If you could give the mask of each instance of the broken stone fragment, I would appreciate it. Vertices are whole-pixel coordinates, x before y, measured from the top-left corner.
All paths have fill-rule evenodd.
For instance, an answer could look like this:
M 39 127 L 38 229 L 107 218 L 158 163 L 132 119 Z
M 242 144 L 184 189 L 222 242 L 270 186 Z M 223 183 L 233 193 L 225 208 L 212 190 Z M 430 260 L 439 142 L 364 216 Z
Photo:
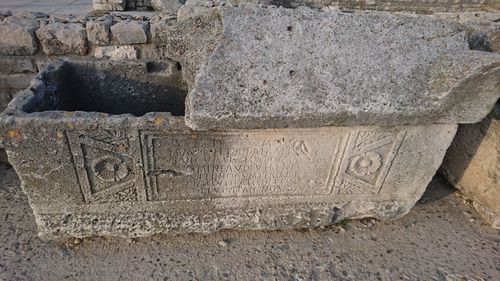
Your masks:
M 109 17 L 102 21 L 88 21 L 86 24 L 86 29 L 89 42 L 98 45 L 108 45 L 111 39 L 110 32 L 110 28 L 112 24 L 112 19 Z
M 182 65 L 183 73 L 185 79 L 190 86 L 194 83 L 195 77 L 198 72 L 200 67 L 205 63 L 205 58 L 211 54 L 217 46 L 222 31 L 221 20 L 217 7 L 209 9 L 205 9 L 201 16 L 190 18 L 180 22 L 170 28 L 164 30 L 163 33 L 165 40 L 166 49 L 173 60 L 180 61 Z
M 495 228 L 500 229 L 500 105 L 498 102 L 493 111 L 478 124 L 474 124 L 460 125 L 454 140 L 447 152 L 440 170 L 443 175 L 459 190 L 468 198 L 471 200 L 474 207 L 483 218 Z
M 35 35 L 35 32 L 39 25 L 38 18 L 36 14 L 24 12 L 25 13 L 18 13 L 7 17 L 2 21 L 0 23 L 0 54 L 7 55 L 30 55 L 35 54 L 38 50 L 38 46 Z
M 245 7 L 216 7 L 196 18 L 190 18 L 179 23 L 178 30 L 170 34 L 171 49 L 179 51 L 185 77 L 190 88 L 186 104 L 186 124 L 195 130 L 240 128 L 301 127 L 454 123 L 471 123 L 479 121 L 489 112 L 499 96 L 500 55 L 469 50 L 465 32 L 460 25 L 422 15 L 398 15 L 380 12 L 343 13 L 285 9 L 268 9 L 245 5 Z
M 99 46 L 95 48 L 94 53 L 94 57 L 99 58 L 108 58 L 112 60 L 120 60 L 133 59 L 137 59 L 137 52 L 133 46 Z
M 88 50 L 87 34 L 85 29 L 82 24 L 76 23 L 70 23 L 66 24 L 62 23 L 50 23 L 38 29 L 36 33 L 42 46 L 43 51 L 48 55 L 74 54 L 81 55 L 86 55 Z
M 126 44 L 124 45 L 133 44 L 138 44 L 147 43 L 148 36 L 147 35 L 148 29 L 149 31 L 148 23 L 144 21 L 136 21 L 124 20 L 126 21 L 121 21 L 111 26 L 112 38 L 120 44 Z

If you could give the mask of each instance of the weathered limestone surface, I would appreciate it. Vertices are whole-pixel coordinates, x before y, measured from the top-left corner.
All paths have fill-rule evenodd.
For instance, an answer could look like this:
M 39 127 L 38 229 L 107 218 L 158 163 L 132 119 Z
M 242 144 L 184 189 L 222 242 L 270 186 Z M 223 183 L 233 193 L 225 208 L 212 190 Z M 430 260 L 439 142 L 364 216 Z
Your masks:
M 44 52 L 49 55 L 68 54 L 86 55 L 88 50 L 86 29 L 80 23 L 70 23 L 66 24 L 62 23 L 51 23 L 39 28 L 36 32 L 42 46 Z
M 198 130 L 221 128 L 309 127 L 328 126 L 421 124 L 444 123 L 471 123 L 480 121 L 490 110 L 500 95 L 500 54 L 471 51 L 464 32 L 459 25 L 422 16 L 394 15 L 386 13 L 326 13 L 297 9 L 259 8 L 254 6 L 234 7 L 215 7 L 199 18 L 189 18 L 177 26 L 195 26 L 180 38 L 176 32 L 169 38 L 182 46 L 191 46 L 199 42 L 210 42 L 197 48 L 185 47 L 186 51 L 181 56 L 184 74 L 190 88 L 186 106 L 186 122 L 189 127 Z
M 500 13 L 485 13 L 481 14 L 469 12 L 464 12 L 460 13 L 439 13 L 432 16 L 434 17 L 457 22 L 463 25 L 467 34 L 470 49 L 477 50 L 500 53 Z
M 4 74 L 23 73 L 29 72 L 33 73 L 37 73 L 36 66 L 33 61 L 30 57 L 18 56 L 0 56 L 0 73 Z
M 122 21 L 110 27 L 113 39 L 117 40 L 121 44 L 135 44 L 146 43 L 148 38 L 147 37 L 148 23 L 144 21 Z
M 423 13 L 442 12 L 486 11 L 491 11 L 500 10 L 500 2 L 496 0 L 392 0 L 369 0 L 365 1 L 353 0 L 230 0 L 210 1 L 202 1 L 204 2 L 216 2 L 219 4 L 236 5 L 244 3 L 251 3 L 266 6 L 281 6 L 289 8 L 306 7 L 326 9 L 343 10 L 349 11 L 358 9 L 365 10 L 402 11 L 411 11 Z M 148 10 L 152 8 L 159 11 L 171 12 L 182 3 L 186 1 L 166 0 L 93 0 L 95 10 Z
M 120 60 L 133 59 L 137 59 L 137 52 L 133 46 L 105 46 L 103 47 L 99 46 L 95 48 L 94 52 L 94 56 L 97 58 L 108 58 L 112 60 Z
M 0 88 L 7 89 L 16 89 L 20 90 L 24 89 L 29 86 L 31 80 L 34 76 L 34 74 L 32 73 L 23 73 L 19 74 L 15 74 L 5 75 L 0 74 Z
M 154 10 L 170 14 L 177 14 L 177 13 L 179 9 L 185 1 L 181 0 L 151 0 L 152 8 L 153 6 Z
M 89 58 L 101 57 L 95 64 L 56 63 L 51 65 L 34 80 L 29 88 L 17 96 L 0 119 L 0 145 L 7 148 L 10 160 L 18 172 L 34 209 L 41 235 L 50 238 L 70 236 L 112 235 L 132 237 L 165 232 L 209 232 L 224 228 L 257 229 L 299 228 L 330 224 L 346 218 L 376 217 L 382 219 L 394 219 L 407 213 L 419 198 L 439 165 L 456 129 L 456 123 L 480 119 L 498 97 L 498 55 L 468 51 L 467 31 L 458 25 L 426 16 L 365 13 L 314 12 L 305 7 L 295 10 L 254 7 L 214 7 L 207 5 L 185 14 L 176 22 L 170 17 L 129 14 L 113 14 L 94 20 L 100 24 L 112 20 L 109 30 L 86 28 L 79 20 L 47 19 L 50 24 L 78 24 L 89 34 Z M 198 109 L 216 104 L 216 98 L 226 109 L 241 103 L 249 106 L 230 113 L 236 123 L 225 123 L 226 128 L 262 127 L 255 130 L 227 129 L 193 132 L 184 122 L 184 101 L 189 89 L 188 124 Z M 256 120 L 240 119 L 240 111 L 260 114 Z M 135 24 L 133 39 L 117 36 Z M 293 110 L 299 103 L 300 114 L 289 113 L 282 105 L 288 103 Z M 34 59 L 35 64 L 44 65 L 50 58 Z M 316 127 L 267 129 L 263 127 L 290 127 L 295 126 Z M 275 109 L 281 117 L 265 115 Z M 9 77 L 25 67 L 20 67 L 9 72 Z M 192 103 L 196 94 L 204 100 Z M 251 20 L 264 22 L 261 27 Z M 353 115 L 344 114 L 347 107 Z M 364 123 L 376 117 L 374 123 Z
M 121 11 L 125 10 L 126 6 L 126 0 L 92 0 L 93 4 L 93 8 L 96 10 L 115 11 Z
M 34 210 L 41 235 L 48 238 L 71 236 L 110 235 L 133 237 L 165 232 L 209 232 L 225 228 L 252 229 L 277 229 L 309 227 L 330 224 L 346 218 L 376 217 L 382 219 L 394 219 L 407 213 L 419 198 L 438 167 L 455 132 L 457 125 L 334 127 L 307 129 L 231 130 L 196 132 L 186 127 L 182 118 L 163 113 L 140 114 L 149 111 L 174 111 L 174 105 L 158 109 L 152 107 L 169 103 L 165 100 L 158 103 L 161 94 L 153 92 L 136 93 L 120 90 L 127 89 L 145 90 L 117 72 L 117 67 L 86 69 L 67 63 L 49 65 L 32 83 L 31 88 L 16 96 L 0 119 L 1 144 L 6 147 L 10 161 L 18 173 Z M 113 109 L 116 113 L 137 111 L 133 114 L 111 115 L 91 111 L 109 112 Z M 154 76 L 140 78 L 154 84 Z M 88 88 L 79 92 L 67 87 L 83 88 Z M 66 81 L 65 75 L 71 75 L 72 79 Z M 114 83 L 100 84 L 111 79 Z M 116 71 L 107 74 L 104 69 Z
M 497 104 L 492 112 L 483 120 L 477 124 L 461 125 L 454 140 L 447 153 L 440 170 L 456 188 L 460 190 L 465 196 L 471 200 L 474 207 L 494 228 L 500 229 L 500 104 Z
M 88 21 L 86 24 L 86 28 L 88 39 L 91 43 L 98 45 L 108 45 L 111 39 L 110 32 L 110 28 L 112 24 L 111 16 L 102 21 Z
M 18 13 L 18 14 L 9 16 L 0 21 L 0 54 L 7 55 L 30 55 L 36 53 L 38 49 L 38 45 L 35 36 L 35 32 L 39 24 L 36 16 L 30 13 Z

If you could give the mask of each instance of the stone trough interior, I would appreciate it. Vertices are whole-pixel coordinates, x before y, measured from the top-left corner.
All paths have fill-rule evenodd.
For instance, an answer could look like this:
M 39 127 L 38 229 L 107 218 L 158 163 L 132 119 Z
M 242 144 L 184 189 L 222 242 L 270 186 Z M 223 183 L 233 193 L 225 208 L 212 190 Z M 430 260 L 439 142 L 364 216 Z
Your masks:
M 47 66 L 54 68 L 50 71 L 43 74 L 48 88 L 47 95 L 39 103 L 31 105 L 26 111 L 26 113 L 48 111 L 76 111 L 99 112 L 111 114 L 131 114 L 137 116 L 141 116 L 149 112 L 168 112 L 175 116 L 184 116 L 184 103 L 187 92 L 182 82 L 172 81 L 162 79 L 156 73 L 163 71 L 163 66 L 150 62 L 146 63 L 145 71 L 135 70 L 130 65 L 115 63 L 104 66 L 97 64 L 82 64 L 66 62 L 59 67 Z

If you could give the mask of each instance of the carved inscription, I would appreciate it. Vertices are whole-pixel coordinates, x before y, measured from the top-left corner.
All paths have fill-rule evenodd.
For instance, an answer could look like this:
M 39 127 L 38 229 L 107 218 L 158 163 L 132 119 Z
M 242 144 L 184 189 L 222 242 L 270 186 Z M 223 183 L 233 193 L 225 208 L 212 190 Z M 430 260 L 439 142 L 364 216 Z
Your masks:
M 153 132 L 141 132 L 146 173 L 147 196 L 149 200 L 165 200 L 198 199 L 220 197 L 247 197 L 279 195 L 312 195 L 329 194 L 327 183 L 332 161 L 337 154 L 340 139 L 330 134 L 312 134 L 308 132 L 279 133 L 271 132 L 265 134 L 252 132 L 233 134 L 226 133 L 191 135 L 160 135 Z
M 126 201 L 137 201 L 137 193 L 136 178 L 134 171 L 132 158 L 129 152 L 129 144 L 125 132 L 117 132 L 104 130 L 92 133 L 86 132 L 68 131 L 67 134 L 82 194 L 86 203 L 106 203 Z
M 139 131 L 140 142 L 130 143 L 125 133 L 104 131 L 90 132 L 68 131 L 67 134 L 81 190 L 86 203 L 108 203 L 126 201 L 146 201 L 195 200 L 230 197 L 303 196 L 334 196 L 356 194 L 380 194 L 384 182 L 405 135 L 405 131 L 359 131 L 343 129 L 303 129 L 299 130 L 280 130 L 237 132 L 195 133 L 163 133 L 156 131 Z

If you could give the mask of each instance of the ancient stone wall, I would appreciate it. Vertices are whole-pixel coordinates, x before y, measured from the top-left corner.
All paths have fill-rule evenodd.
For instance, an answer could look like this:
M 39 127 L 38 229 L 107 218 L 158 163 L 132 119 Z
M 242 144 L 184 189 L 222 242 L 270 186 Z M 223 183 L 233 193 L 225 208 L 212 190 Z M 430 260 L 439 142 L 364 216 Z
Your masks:
M 141 60 L 154 62 L 165 61 L 171 64 L 174 72 L 178 72 L 176 63 L 170 60 L 164 45 L 164 40 L 157 28 L 161 25 L 168 25 L 174 19 L 152 13 L 150 16 L 113 13 L 100 18 L 82 17 L 49 17 L 45 14 L 24 12 L 12 15 L 5 15 L 0 24 L 0 112 L 4 109 L 15 93 L 28 87 L 30 81 L 39 70 L 50 61 L 61 58 L 80 61 L 101 59 L 122 60 Z

